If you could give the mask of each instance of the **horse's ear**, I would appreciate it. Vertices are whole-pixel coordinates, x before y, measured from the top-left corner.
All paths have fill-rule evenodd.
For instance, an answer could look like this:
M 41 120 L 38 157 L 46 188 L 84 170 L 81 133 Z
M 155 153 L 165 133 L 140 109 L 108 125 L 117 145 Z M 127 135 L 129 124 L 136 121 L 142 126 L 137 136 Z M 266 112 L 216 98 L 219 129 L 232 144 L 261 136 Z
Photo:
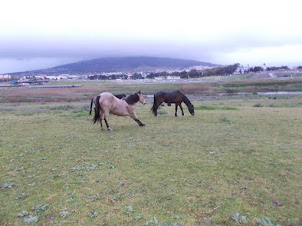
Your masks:
M 140 95 L 141 91 L 141 90 L 139 90 L 138 92 Z

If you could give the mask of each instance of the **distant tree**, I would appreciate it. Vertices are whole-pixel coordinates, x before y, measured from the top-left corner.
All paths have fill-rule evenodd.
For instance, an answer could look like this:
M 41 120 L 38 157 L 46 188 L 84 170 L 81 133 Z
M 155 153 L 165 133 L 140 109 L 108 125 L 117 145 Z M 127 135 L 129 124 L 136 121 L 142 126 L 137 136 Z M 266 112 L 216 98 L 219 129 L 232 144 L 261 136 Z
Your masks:
M 263 68 L 259 66 L 254 66 L 256 67 L 252 67 L 248 69 L 248 72 L 259 72 L 265 70 Z
M 219 67 L 208 69 L 203 70 L 203 76 L 210 76 L 223 75 L 227 75 L 232 74 L 236 71 L 239 66 L 240 65 L 236 63 L 236 64 L 231 65 L 224 67 Z
M 180 77 L 183 79 L 188 79 L 188 73 L 186 71 L 182 71 L 181 73 L 180 71 Z
M 253 68 L 253 72 L 260 72 L 265 70 L 260 66 L 256 66 Z
M 277 67 L 267 67 L 267 71 L 272 71 L 277 70 Z
M 104 75 L 100 75 L 99 74 L 98 79 L 103 80 L 108 80 L 108 77 Z
M 289 69 L 288 66 L 283 66 L 279 67 L 268 67 L 267 70 L 269 71 L 282 70 L 288 70 Z
M 147 75 L 146 78 L 150 79 L 154 79 L 156 75 L 155 73 L 151 73 Z
M 116 80 L 117 79 L 117 75 L 113 74 L 109 76 L 109 79 L 112 80 Z
M 128 79 L 128 75 L 124 74 L 122 74 L 121 79 L 126 80 Z
M 302 69 L 302 66 L 300 66 L 296 67 L 300 70 Z
M 180 76 L 180 72 L 172 72 L 171 75 L 174 76 Z
M 226 67 L 225 66 L 225 70 L 226 74 L 233 74 L 237 69 L 240 65 L 239 63 L 235 63 L 237 64 L 230 65 Z
M 132 79 L 136 80 L 137 79 L 144 79 L 144 77 L 142 77 L 142 75 L 138 73 L 134 73 L 132 76 Z
M 12 76 L 11 79 L 14 80 L 19 80 L 21 78 L 18 76 Z
M 159 72 L 158 75 L 165 78 L 166 79 L 169 74 L 165 71 L 161 72 Z
M 98 79 L 98 75 L 92 75 L 94 76 L 89 76 L 89 79 L 92 80 L 97 80 Z
M 288 70 L 290 68 L 287 66 L 281 66 L 281 69 L 285 69 Z
M 202 77 L 202 75 L 203 75 L 201 71 L 194 69 L 188 72 L 188 77 L 191 78 L 195 78 Z

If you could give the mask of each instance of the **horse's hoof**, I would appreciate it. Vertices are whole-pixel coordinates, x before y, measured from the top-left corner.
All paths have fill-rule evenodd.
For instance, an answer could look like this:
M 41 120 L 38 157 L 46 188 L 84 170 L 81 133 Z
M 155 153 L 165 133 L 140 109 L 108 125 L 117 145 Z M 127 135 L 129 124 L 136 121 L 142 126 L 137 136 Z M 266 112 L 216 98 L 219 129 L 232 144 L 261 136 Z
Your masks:
M 114 131 L 110 128 L 108 128 L 108 130 L 109 132 Z

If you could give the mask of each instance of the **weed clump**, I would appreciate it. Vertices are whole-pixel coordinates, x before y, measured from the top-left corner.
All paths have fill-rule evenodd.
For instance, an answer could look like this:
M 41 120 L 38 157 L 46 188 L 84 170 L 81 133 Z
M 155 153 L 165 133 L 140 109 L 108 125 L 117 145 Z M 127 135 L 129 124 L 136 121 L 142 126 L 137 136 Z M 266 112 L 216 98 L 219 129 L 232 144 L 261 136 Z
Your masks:
M 264 106 L 260 103 L 258 103 L 253 106 L 254 107 L 262 107 Z

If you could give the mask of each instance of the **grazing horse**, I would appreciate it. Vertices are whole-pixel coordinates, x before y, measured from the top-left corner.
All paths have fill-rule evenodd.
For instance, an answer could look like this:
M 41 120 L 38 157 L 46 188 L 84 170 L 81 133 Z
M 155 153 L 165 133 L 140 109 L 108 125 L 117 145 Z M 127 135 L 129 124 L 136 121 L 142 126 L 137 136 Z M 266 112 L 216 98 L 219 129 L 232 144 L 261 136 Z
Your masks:
M 183 108 L 182 107 L 181 103 L 184 102 L 187 106 L 190 113 L 194 116 L 194 107 L 190 101 L 182 92 L 178 91 L 170 92 L 165 92 L 161 91 L 155 94 L 154 95 L 154 102 L 152 107 L 151 110 L 153 112 L 154 116 L 157 116 L 157 110 L 160 105 L 164 102 L 168 104 L 168 106 L 171 106 L 171 103 L 175 103 L 175 116 L 177 116 L 177 112 L 178 106 L 179 106 L 182 112 L 182 116 L 184 116 Z
M 108 122 L 108 117 L 110 112 L 115 115 L 120 116 L 129 116 L 133 118 L 138 124 L 140 126 L 145 126 L 138 118 L 135 112 L 135 105 L 138 101 L 142 103 L 143 104 L 145 104 L 145 100 L 141 91 L 138 92 L 130 95 L 127 98 L 123 99 L 119 99 L 112 94 L 107 92 L 102 93 L 96 97 L 95 111 L 95 115 L 93 121 L 95 122 L 100 121 L 100 126 L 101 130 L 103 130 L 102 121 L 103 117 L 106 124 L 108 130 L 110 131 L 112 130 L 109 125 Z
M 93 104 L 96 105 L 96 102 L 97 96 L 96 96 L 92 98 L 91 101 L 89 115 L 91 115 L 92 108 Z M 119 99 L 123 99 L 127 97 L 126 96 L 125 94 L 116 94 L 118 95 L 113 95 L 115 96 Z M 95 111 L 95 108 L 94 109 Z

